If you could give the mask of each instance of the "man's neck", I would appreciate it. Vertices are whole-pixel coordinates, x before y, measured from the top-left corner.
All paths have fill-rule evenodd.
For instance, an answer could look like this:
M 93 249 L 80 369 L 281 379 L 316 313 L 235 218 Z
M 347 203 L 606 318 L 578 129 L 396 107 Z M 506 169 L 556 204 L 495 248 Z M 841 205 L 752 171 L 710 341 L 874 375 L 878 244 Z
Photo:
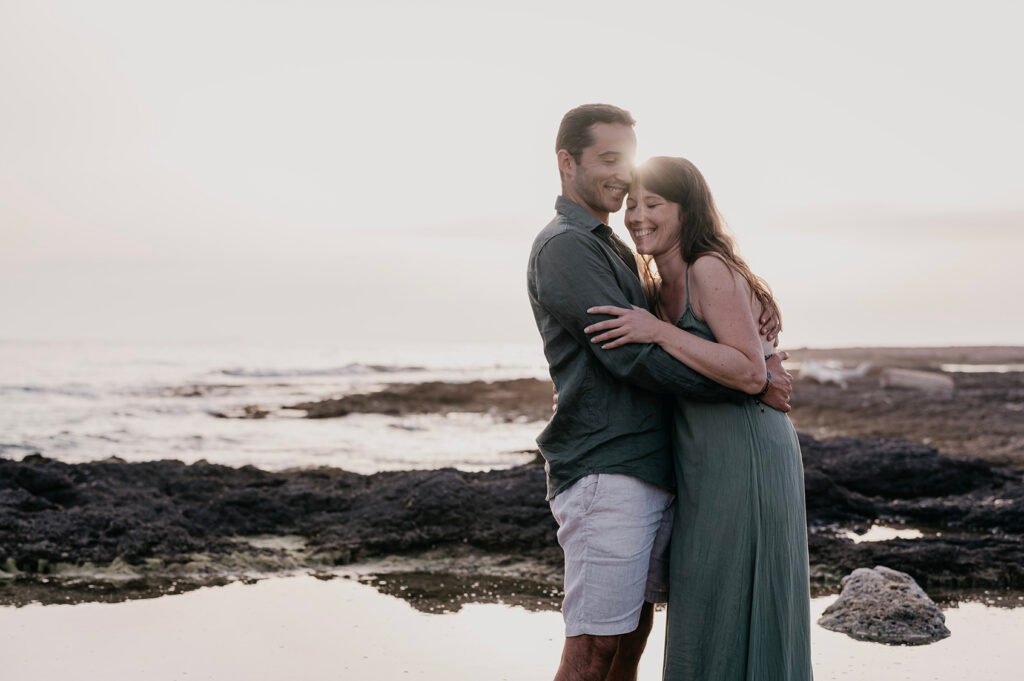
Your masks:
M 608 224 L 609 218 L 609 212 L 598 212 L 585 202 L 578 197 L 568 188 L 564 186 L 562 188 L 562 196 L 567 199 L 577 204 L 604 224 Z

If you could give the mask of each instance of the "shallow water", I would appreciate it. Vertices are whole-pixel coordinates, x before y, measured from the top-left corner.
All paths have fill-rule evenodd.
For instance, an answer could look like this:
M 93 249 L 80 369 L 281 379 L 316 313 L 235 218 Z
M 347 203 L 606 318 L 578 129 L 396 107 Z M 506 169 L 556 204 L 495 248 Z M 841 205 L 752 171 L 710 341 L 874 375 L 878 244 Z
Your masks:
M 119 680 L 243 679 L 247 681 L 348 679 L 364 681 L 392 681 L 397 679 L 526 681 L 552 677 L 562 641 L 560 614 L 492 604 L 470 604 L 449 615 L 424 614 L 403 601 L 349 579 L 320 580 L 306 575 L 271 579 L 250 585 L 238 583 L 152 599 L 119 603 L 0 608 L 0 656 L 7 679 L 53 680 L 82 677 Z M 814 626 L 813 651 L 816 680 L 954 681 L 1016 678 L 1024 661 L 1024 608 L 999 609 L 971 602 L 945 611 L 952 637 L 924 647 L 893 647 L 861 642 Z M 664 612 L 659 612 L 640 676 L 641 681 L 657 681 L 663 640 Z M 815 620 L 835 597 L 813 600 L 812 615 Z
M 1015 363 L 1017 364 L 942 364 L 940 368 L 943 372 L 950 373 L 1011 373 L 1024 372 L 1024 364 Z
M 515 466 L 533 458 L 519 452 L 532 448 L 541 423 L 508 423 L 480 414 L 434 414 L 399 417 L 360 413 L 343 418 L 303 420 L 300 412 L 276 411 L 263 420 L 215 419 L 213 412 L 235 412 L 250 404 L 273 410 L 285 405 L 375 390 L 385 384 L 402 382 L 494 380 L 547 375 L 538 346 L 421 348 L 383 345 L 375 348 L 281 347 L 235 343 L 188 345 L 0 342 L 0 457 L 20 458 L 35 452 L 74 464 L 114 456 L 130 461 L 176 459 L 190 463 L 202 459 L 231 466 L 252 465 L 273 471 L 296 466 L 334 466 L 362 474 L 386 470 L 456 467 L 467 471 Z
M 887 541 L 893 539 L 913 539 L 920 538 L 924 535 L 922 531 L 914 528 L 902 528 L 873 524 L 864 532 L 860 534 L 853 531 L 848 531 L 844 533 L 845 537 L 851 539 L 854 543 Z

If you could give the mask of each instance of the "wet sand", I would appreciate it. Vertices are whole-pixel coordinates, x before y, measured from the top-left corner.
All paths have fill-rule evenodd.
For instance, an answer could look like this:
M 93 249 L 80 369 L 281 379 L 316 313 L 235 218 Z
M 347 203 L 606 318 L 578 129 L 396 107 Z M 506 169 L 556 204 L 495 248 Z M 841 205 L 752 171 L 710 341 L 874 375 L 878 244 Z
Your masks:
M 560 614 L 492 604 L 467 605 L 449 615 L 424 614 L 403 601 L 350 579 L 319 580 L 308 575 L 196 590 L 186 594 L 112 605 L 40 606 L 0 609 L 4 671 L 10 678 L 35 680 L 86 677 L 117 681 L 160 681 L 245 679 L 249 681 L 326 680 L 394 681 L 405 678 L 438 681 L 534 681 L 552 676 L 563 643 Z M 961 681 L 965 679 L 1014 679 L 1024 664 L 1019 632 L 1024 631 L 1024 608 L 998 609 L 974 603 L 946 610 L 947 624 L 954 634 L 949 639 L 921 648 L 893 647 L 857 641 L 815 626 L 812 633 L 815 674 L 818 681 Z M 639 681 L 658 681 L 664 632 L 664 612 L 658 612 L 648 650 L 641 664 Z M 815 620 L 833 600 L 832 596 L 812 601 L 812 616 Z

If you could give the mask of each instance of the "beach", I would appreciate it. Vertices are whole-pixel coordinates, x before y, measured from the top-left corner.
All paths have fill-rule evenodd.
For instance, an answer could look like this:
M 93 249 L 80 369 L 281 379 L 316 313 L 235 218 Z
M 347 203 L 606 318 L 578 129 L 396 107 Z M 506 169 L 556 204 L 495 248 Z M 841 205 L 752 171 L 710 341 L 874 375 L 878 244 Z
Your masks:
M 561 555 L 544 495 L 544 470 L 530 441 L 551 412 L 551 386 L 538 363 L 329 361 L 225 368 L 223 354 L 205 362 L 132 360 L 132 372 L 117 373 L 111 360 L 67 382 L 6 379 L 0 389 L 19 419 L 0 459 L 0 629 L 23 637 L 10 639 L 24 678 L 57 678 L 66 664 L 87 664 L 104 646 L 70 634 L 79 643 L 31 671 L 42 632 L 67 627 L 115 632 L 140 618 L 169 617 L 167 628 L 138 632 L 138 654 L 160 660 L 159 643 L 205 647 L 205 664 L 157 664 L 152 678 L 218 678 L 217 666 L 237 657 L 238 640 L 281 638 L 250 659 L 252 678 L 285 678 L 282 666 L 305 660 L 295 678 L 320 678 L 325 669 L 348 671 L 339 678 L 453 678 L 453 651 L 404 647 L 424 626 L 455 643 L 468 627 L 479 639 L 480 659 L 469 654 L 456 666 L 468 678 L 534 678 L 553 670 L 560 637 Z M 910 678 L 958 678 L 958 665 L 976 638 L 1024 635 L 1024 428 L 1019 410 L 1024 401 L 1024 349 L 1014 348 L 796 350 L 791 354 L 796 381 L 792 415 L 803 447 L 815 613 L 836 599 L 842 577 L 857 568 L 883 565 L 909 573 L 945 609 L 953 636 L 920 652 L 864 643 L 815 627 L 815 664 L 820 678 L 877 678 L 878 670 L 901 664 Z M 257 618 L 214 626 L 196 643 L 196 631 L 172 621 L 277 607 L 285 597 L 302 616 L 273 625 Z M 956 390 L 946 394 L 881 387 L 881 372 L 894 367 L 950 377 Z M 815 361 L 850 370 L 871 363 L 842 387 L 800 376 Z M 359 629 L 367 655 L 340 648 L 325 656 L 317 637 Z M 1010 644 L 973 662 L 997 676 L 1024 659 Z M 537 659 L 483 654 L 505 639 L 524 645 L 536 635 Z M 649 654 L 641 678 L 657 678 L 655 655 Z M 380 611 L 393 611 L 392 626 L 370 624 Z M 345 449 L 330 448 L 338 438 L 350 438 Z M 298 439 L 279 451 L 266 444 Z M 123 662 L 121 674 L 146 667 Z
M 320 580 L 307 576 L 269 578 L 254 584 L 236 583 L 175 596 L 113 605 L 31 606 L 14 610 L 0 608 L 0 628 L 4 633 L 4 666 L 14 679 L 58 679 L 80 674 L 84 667 L 111 681 L 145 678 L 154 680 L 243 678 L 260 681 L 333 679 L 383 681 L 408 679 L 474 681 L 528 681 L 551 676 L 561 648 L 562 625 L 559 613 L 497 604 L 469 604 L 446 614 L 429 614 L 353 579 Z M 900 681 L 1016 678 L 1021 665 L 1020 632 L 1024 626 L 1024 608 L 1009 610 L 969 603 L 945 610 L 952 637 L 929 646 L 912 648 L 863 643 L 815 626 L 811 636 L 816 679 L 883 679 Z M 664 638 L 664 611 L 658 611 L 639 679 L 660 679 L 660 652 Z M 832 598 L 814 598 L 811 615 L 816 619 Z M 62 641 L 59 650 L 50 649 L 54 640 Z
M 688 345 L 671 351 L 707 375 L 755 390 L 773 377 L 763 375 L 743 286 L 755 293 L 754 317 L 769 311 L 793 376 L 792 413 L 800 459 L 785 418 L 739 394 L 747 424 L 772 424 L 762 433 L 740 433 L 742 421 L 697 430 L 721 442 L 750 435 L 723 484 L 701 484 L 699 468 L 731 461 L 729 446 L 695 458 L 688 444 L 679 489 L 707 491 L 738 506 L 714 512 L 709 502 L 678 513 L 676 535 L 692 560 L 702 545 L 729 549 L 747 533 L 714 522 L 748 509 L 759 538 L 748 545 L 755 573 L 775 587 L 779 575 L 764 569 L 766 554 L 800 555 L 806 518 L 814 676 L 818 681 L 1010 681 L 1024 670 L 1024 314 L 1015 313 L 1024 250 L 1023 9 L 1015 3 L 197 3 L 11 1 L 0 5 L 0 681 L 526 681 L 554 677 L 564 635 L 564 567 L 537 439 L 594 455 L 570 473 L 641 470 L 648 446 L 664 450 L 657 399 L 625 389 L 614 403 L 593 388 L 613 386 L 611 365 L 633 351 L 590 347 L 580 332 L 593 304 L 692 313 L 724 346 Z M 637 681 L 659 681 L 667 611 L 659 609 Z M 661 350 L 637 347 L 626 373 L 642 383 L 659 380 Z M 690 518 L 708 519 L 707 538 L 691 553 Z M 755 585 L 755 620 L 795 591 L 766 599 Z M 650 444 L 629 444 L 615 423 L 648 430 Z M 615 447 L 621 468 L 598 466 L 599 447 Z M 746 284 L 699 257 L 718 254 Z M 787 452 L 784 480 L 768 451 Z

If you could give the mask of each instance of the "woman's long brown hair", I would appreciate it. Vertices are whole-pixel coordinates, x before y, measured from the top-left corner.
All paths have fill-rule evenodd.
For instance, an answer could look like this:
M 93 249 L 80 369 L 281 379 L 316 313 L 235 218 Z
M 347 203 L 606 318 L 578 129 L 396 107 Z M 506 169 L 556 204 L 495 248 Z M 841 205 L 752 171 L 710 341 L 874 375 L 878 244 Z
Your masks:
M 728 234 L 707 183 L 700 171 L 688 159 L 672 157 L 652 157 L 638 168 L 635 181 L 647 190 L 681 206 L 681 256 L 686 263 L 691 264 L 700 256 L 712 254 L 719 256 L 732 269 L 746 280 L 754 298 L 758 300 L 763 309 L 779 319 L 779 330 L 781 330 L 781 315 L 767 282 L 755 274 L 738 254 L 732 237 Z M 641 257 L 644 284 L 655 310 L 660 310 L 660 280 L 652 257 L 645 255 Z

